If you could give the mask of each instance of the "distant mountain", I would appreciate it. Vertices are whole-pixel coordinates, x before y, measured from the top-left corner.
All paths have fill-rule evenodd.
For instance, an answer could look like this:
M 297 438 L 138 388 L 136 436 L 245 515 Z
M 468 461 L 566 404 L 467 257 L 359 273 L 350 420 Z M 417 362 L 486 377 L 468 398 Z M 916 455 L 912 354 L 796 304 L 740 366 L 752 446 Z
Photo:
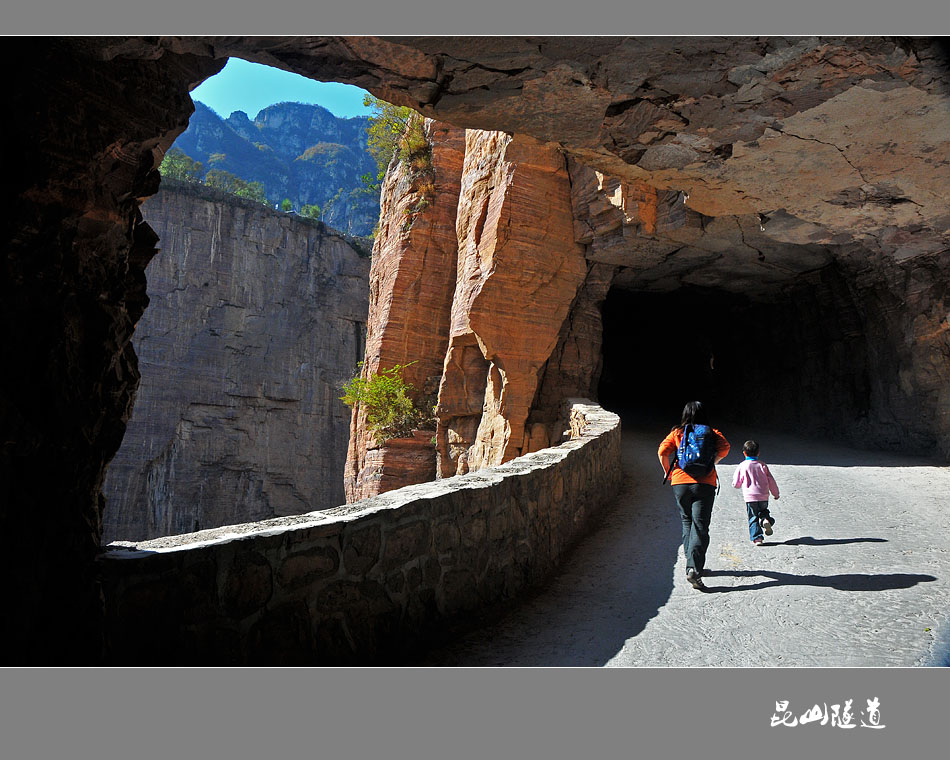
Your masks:
M 173 145 L 203 164 L 205 172 L 211 169 L 226 170 L 249 182 L 260 181 L 269 200 L 276 204 L 289 197 L 298 211 L 303 205 L 316 204 L 322 209 L 321 219 L 330 227 L 352 235 L 370 235 L 379 216 L 379 193 L 366 189 L 361 180 L 362 175 L 376 172 L 376 165 L 366 146 L 367 117 L 339 118 L 321 106 L 297 103 L 279 103 L 261 110 L 252 122 L 244 111 L 235 111 L 225 120 L 201 102 L 195 102 L 196 109 L 187 129 Z

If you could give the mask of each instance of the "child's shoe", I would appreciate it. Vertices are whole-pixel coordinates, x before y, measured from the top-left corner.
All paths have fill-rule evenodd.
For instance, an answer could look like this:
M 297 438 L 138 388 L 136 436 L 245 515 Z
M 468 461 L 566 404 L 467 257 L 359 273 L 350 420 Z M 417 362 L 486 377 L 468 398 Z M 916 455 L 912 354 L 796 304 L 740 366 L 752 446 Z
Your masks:
M 759 546 L 763 545 L 764 539 L 760 537 L 757 538 L 753 540 L 754 545 Z
M 761 525 L 766 536 L 767 535 L 773 535 L 772 525 L 771 521 L 764 517 L 761 521 Z

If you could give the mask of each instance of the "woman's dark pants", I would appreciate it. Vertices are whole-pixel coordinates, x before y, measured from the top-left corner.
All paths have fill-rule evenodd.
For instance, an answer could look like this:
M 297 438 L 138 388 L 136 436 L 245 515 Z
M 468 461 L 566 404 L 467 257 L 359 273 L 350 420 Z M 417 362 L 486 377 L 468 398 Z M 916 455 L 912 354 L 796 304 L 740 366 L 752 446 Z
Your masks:
M 694 568 L 701 575 L 705 565 L 705 559 L 709 541 L 709 526 L 716 493 L 716 486 L 691 482 L 690 484 L 673 485 L 674 496 L 681 511 L 682 523 L 682 537 L 687 569 Z

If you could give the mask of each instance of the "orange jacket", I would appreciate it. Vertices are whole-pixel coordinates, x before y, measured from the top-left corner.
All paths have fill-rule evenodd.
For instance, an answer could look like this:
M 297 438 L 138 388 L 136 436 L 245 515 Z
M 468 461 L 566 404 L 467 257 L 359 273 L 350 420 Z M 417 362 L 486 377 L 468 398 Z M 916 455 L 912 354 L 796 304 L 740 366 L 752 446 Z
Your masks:
M 665 472 L 669 465 L 668 461 L 670 454 L 675 455 L 682 438 L 682 428 L 674 428 L 661 443 L 658 450 L 658 456 L 663 464 Z M 671 485 L 698 483 L 715 485 L 719 482 L 715 466 L 706 477 L 695 478 L 689 475 L 676 466 L 671 473 Z M 712 428 L 717 438 L 716 457 L 717 462 L 728 454 L 731 445 L 718 429 Z

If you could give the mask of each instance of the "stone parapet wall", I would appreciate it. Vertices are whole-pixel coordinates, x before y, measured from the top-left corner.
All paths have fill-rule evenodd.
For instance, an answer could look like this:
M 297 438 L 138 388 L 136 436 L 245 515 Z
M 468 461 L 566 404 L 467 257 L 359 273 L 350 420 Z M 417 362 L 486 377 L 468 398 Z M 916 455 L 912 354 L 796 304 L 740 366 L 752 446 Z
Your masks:
M 570 400 L 570 441 L 473 473 L 407 487 L 336 509 L 136 543 L 112 544 L 98 561 L 106 603 L 107 659 L 112 664 L 342 664 L 395 662 L 450 623 L 514 596 L 546 578 L 589 523 L 590 518 L 619 491 L 621 480 L 620 418 L 586 401 Z

